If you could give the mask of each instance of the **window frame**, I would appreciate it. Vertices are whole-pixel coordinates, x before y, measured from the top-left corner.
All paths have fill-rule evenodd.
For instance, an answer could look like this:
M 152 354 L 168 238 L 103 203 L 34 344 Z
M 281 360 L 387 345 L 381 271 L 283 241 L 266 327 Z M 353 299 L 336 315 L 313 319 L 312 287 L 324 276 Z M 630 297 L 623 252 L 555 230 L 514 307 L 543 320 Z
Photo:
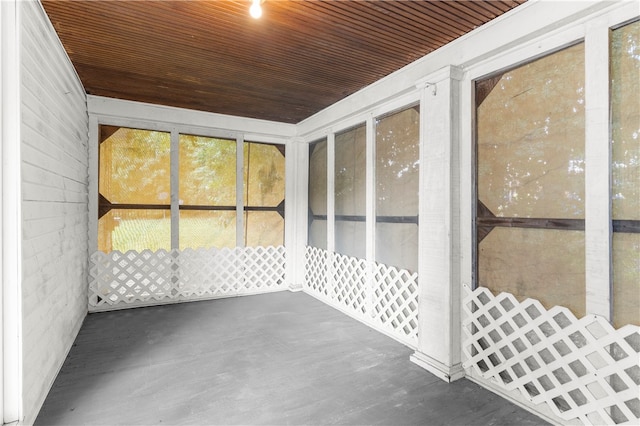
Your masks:
M 244 247 L 244 217 L 247 210 L 243 204 L 244 142 L 280 145 L 286 150 L 292 138 L 285 136 L 261 134 L 194 125 L 183 124 L 117 116 L 92 111 L 92 106 L 90 101 L 89 110 L 89 222 L 88 232 L 89 242 L 88 248 L 90 255 L 98 250 L 99 180 L 99 150 L 101 126 L 112 126 L 169 133 L 171 138 L 170 165 L 171 192 L 170 197 L 171 227 L 171 249 L 179 249 L 179 214 L 180 210 L 178 189 L 179 185 L 179 139 L 181 134 L 232 140 L 236 140 L 236 204 L 234 208 L 236 212 L 236 247 Z M 127 101 L 113 100 L 116 109 L 121 102 L 125 110 L 133 109 L 132 117 L 145 114 L 147 106 L 132 105 Z M 285 201 L 290 193 L 290 177 L 288 172 L 292 161 L 285 156 Z M 284 246 L 293 236 L 289 223 L 285 222 Z M 285 205 L 272 208 L 286 216 Z M 194 116 L 193 121 L 198 121 L 197 111 L 193 111 Z M 162 107 L 171 110 L 171 107 Z M 186 122 L 192 121 L 185 118 Z M 196 206 L 196 210 L 202 209 Z
M 307 167 L 309 162 L 308 145 L 326 139 L 327 147 L 327 199 L 326 252 L 335 253 L 335 180 L 335 136 L 360 126 L 364 125 L 366 134 L 366 184 L 365 235 L 366 241 L 365 258 L 366 262 L 375 262 L 375 225 L 376 221 L 375 196 L 375 120 L 415 106 L 419 106 L 421 102 L 421 93 L 418 88 L 414 88 L 409 92 L 391 98 L 364 111 L 360 111 L 328 126 L 320 128 L 304 136 L 304 140 Z M 308 223 L 307 216 L 304 217 L 305 226 L 300 234 L 305 246 L 308 244 Z M 420 105 L 420 126 L 422 126 L 423 118 L 422 108 Z M 308 200 L 305 199 L 303 208 L 308 212 Z M 422 130 L 420 130 L 420 150 L 422 150 Z M 308 166 L 305 175 L 308 181 Z
M 611 30 L 636 20 L 631 7 L 613 10 L 604 10 L 598 16 L 589 18 L 587 22 L 580 21 L 506 50 L 502 53 L 477 63 L 467 69 L 462 84 L 462 93 L 467 94 L 461 98 L 461 197 L 461 271 L 463 282 L 473 289 L 478 286 L 477 267 L 477 231 L 476 227 L 477 205 L 476 153 L 475 82 L 543 57 L 584 41 L 585 63 L 585 210 L 585 236 L 586 316 L 593 313 L 612 321 L 612 248 L 611 243 L 613 232 L 611 212 L 611 174 L 610 113 L 609 36 Z

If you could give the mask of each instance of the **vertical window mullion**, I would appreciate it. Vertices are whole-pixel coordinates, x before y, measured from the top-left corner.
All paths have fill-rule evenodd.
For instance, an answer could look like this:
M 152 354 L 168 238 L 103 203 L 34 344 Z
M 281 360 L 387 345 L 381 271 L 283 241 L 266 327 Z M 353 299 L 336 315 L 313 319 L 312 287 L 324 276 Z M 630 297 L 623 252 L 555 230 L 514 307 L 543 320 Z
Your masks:
M 327 249 L 330 253 L 335 251 L 335 133 L 330 133 L 327 137 Z
M 366 310 L 372 318 L 374 314 L 373 306 L 374 304 L 374 276 L 373 267 L 375 259 L 375 233 L 376 219 L 375 186 L 376 182 L 375 175 L 375 130 L 373 116 L 368 116 L 366 122 L 366 156 L 365 167 L 366 179 L 365 198 L 366 210 L 365 229 L 366 247 L 367 273 Z
M 375 261 L 375 172 L 374 168 L 375 160 L 375 144 L 374 121 L 372 117 L 368 117 L 366 121 L 366 194 L 365 198 L 366 202 L 366 258 L 369 263 Z
M 171 195 L 170 200 L 171 222 L 171 249 L 179 249 L 179 163 L 179 134 L 177 130 L 173 129 L 171 132 L 170 153 L 170 189 Z
M 586 313 L 599 315 L 611 320 L 611 216 L 610 175 L 611 153 L 609 139 L 609 31 L 606 21 L 597 21 L 587 27 L 585 37 L 585 210 L 585 256 L 586 278 Z
M 236 139 L 236 194 L 236 247 L 244 247 L 244 192 L 243 194 L 244 186 L 244 135 L 238 135 Z

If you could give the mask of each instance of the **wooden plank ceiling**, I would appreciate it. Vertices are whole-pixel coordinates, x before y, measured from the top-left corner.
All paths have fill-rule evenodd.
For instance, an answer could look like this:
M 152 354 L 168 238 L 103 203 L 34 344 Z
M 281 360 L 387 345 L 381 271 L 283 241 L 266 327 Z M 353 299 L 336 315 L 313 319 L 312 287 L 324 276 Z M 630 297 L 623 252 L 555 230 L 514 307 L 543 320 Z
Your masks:
M 43 5 L 89 94 L 290 123 L 296 123 L 489 21 L 526 1 L 295 1 L 267 0 L 262 2 L 263 16 L 257 21 L 248 15 L 250 0 L 206 1 L 43 1 Z

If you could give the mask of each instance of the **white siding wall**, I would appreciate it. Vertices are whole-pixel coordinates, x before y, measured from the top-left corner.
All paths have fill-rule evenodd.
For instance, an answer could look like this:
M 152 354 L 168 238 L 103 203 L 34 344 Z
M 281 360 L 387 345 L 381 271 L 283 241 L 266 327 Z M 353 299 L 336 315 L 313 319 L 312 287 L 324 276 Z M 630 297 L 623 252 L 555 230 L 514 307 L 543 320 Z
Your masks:
M 20 55 L 21 101 L 22 244 L 23 384 L 23 412 L 25 424 L 33 422 L 75 338 L 87 311 L 88 195 L 88 118 L 85 92 L 56 34 L 39 2 L 22 2 L 21 7 Z

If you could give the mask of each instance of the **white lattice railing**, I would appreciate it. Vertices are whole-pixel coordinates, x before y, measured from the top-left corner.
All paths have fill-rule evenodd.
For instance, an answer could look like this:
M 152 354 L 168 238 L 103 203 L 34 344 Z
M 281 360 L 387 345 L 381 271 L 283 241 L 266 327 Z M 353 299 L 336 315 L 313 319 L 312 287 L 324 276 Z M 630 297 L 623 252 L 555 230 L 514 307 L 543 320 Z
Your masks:
M 565 423 L 602 424 L 640 424 L 640 327 L 629 325 L 616 330 L 603 318 L 590 314 L 578 320 L 567 308 L 555 307 L 548 310 L 532 298 L 519 303 L 512 294 L 504 293 L 494 296 L 487 288 L 479 288 L 474 291 L 466 288 L 463 326 L 465 337 L 463 347 L 466 373 L 508 392 L 519 392 L 531 405 L 544 404 Z
M 328 304 L 336 307 L 374 328 L 381 330 L 413 348 L 417 345 L 418 324 L 417 320 L 418 308 L 418 289 L 417 274 L 393 267 L 335 253 L 312 247 L 306 247 L 305 260 L 305 279 L 304 290 Z
M 277 247 L 259 247 L 224 249 L 173 250 L 169 251 L 161 250 L 154 252 L 147 250 L 140 252 L 130 251 L 123 253 L 116 251 L 108 253 L 96 252 L 90 257 L 89 311 L 100 311 L 133 306 L 142 306 L 165 303 L 285 290 L 285 247 Z

